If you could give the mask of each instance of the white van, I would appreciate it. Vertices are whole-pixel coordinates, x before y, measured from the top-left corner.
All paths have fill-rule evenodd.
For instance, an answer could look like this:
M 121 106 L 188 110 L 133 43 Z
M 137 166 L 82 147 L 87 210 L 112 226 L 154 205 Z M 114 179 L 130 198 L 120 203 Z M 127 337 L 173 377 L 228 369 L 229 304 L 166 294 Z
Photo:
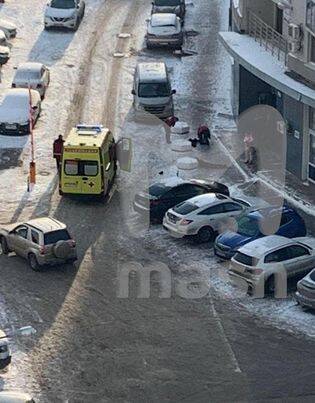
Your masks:
M 132 92 L 134 96 L 133 104 L 136 112 L 145 112 L 150 113 L 158 117 L 163 119 L 174 115 L 173 94 L 175 94 L 177 90 L 172 90 L 167 68 L 164 62 L 151 62 L 147 63 L 139 63 L 136 67 Z

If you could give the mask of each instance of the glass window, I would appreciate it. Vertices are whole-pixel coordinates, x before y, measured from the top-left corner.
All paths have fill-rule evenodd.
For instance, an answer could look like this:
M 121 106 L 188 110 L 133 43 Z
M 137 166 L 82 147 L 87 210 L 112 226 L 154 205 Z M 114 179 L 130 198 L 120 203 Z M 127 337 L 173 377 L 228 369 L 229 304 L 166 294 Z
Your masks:
M 215 206 L 213 206 L 204 210 L 197 214 L 200 215 L 211 215 L 223 213 L 225 212 L 223 203 Z
M 257 261 L 258 260 L 254 258 L 243 253 L 239 252 L 237 252 L 234 257 L 234 260 L 247 266 L 254 266 L 254 265 Z
M 184 215 L 188 214 L 198 209 L 199 208 L 195 205 L 191 203 L 188 203 L 184 202 L 174 207 L 174 211 L 179 214 Z
M 311 29 L 314 33 L 315 31 L 315 1 L 313 0 L 307 0 L 307 11 L 306 20 L 306 24 L 310 30 Z
M 149 189 L 149 193 L 150 195 L 155 197 L 159 197 L 165 194 L 170 188 L 165 185 L 166 184 L 161 183 L 157 183 L 155 184 L 150 186 Z
M 288 247 L 287 247 L 280 249 L 269 254 L 265 257 L 265 263 L 273 263 L 282 262 L 290 259 L 290 252 Z
M 76 160 L 67 160 L 65 161 L 64 170 L 66 175 L 70 175 L 72 176 L 74 175 L 78 175 L 79 171 L 79 162 Z
M 37 231 L 33 230 L 31 230 L 31 238 L 33 243 L 38 244 L 39 244 L 39 235 Z
M 139 84 L 139 89 L 138 94 L 139 92 L 139 97 L 147 98 L 162 97 L 169 97 L 170 95 L 170 90 L 169 86 L 166 82 L 164 83 L 160 82 L 162 83 L 143 83 Z
M 315 38 L 312 34 L 310 40 L 310 61 L 313 63 L 315 63 Z
M 54 244 L 58 242 L 59 241 L 66 241 L 71 239 L 71 238 L 67 230 L 65 229 L 61 230 L 58 230 L 54 231 L 44 234 L 44 244 L 47 245 Z
M 257 235 L 260 233 L 258 221 L 252 218 L 244 216 L 244 217 L 239 218 L 237 221 L 238 226 L 238 230 L 237 232 L 241 235 L 248 237 L 252 237 Z
M 73 0 L 52 0 L 51 5 L 52 8 L 66 9 L 70 9 L 75 8 L 75 1 Z
M 24 226 L 22 227 L 18 227 L 15 232 L 16 232 L 17 235 L 25 239 L 27 239 L 28 229 L 28 228 Z
M 231 203 L 231 202 L 229 203 L 225 203 L 223 204 L 225 212 L 229 212 L 240 211 L 242 210 L 242 207 L 239 205 L 235 203 Z
M 83 175 L 88 176 L 96 176 L 98 173 L 98 162 L 96 161 L 81 161 L 83 170 Z
M 173 6 L 171 7 L 177 6 L 181 4 L 180 0 L 155 0 L 155 2 L 154 2 L 156 6 Z
M 310 253 L 307 249 L 302 246 L 298 245 L 294 245 L 289 247 L 290 257 L 292 259 L 304 256 L 310 255 Z

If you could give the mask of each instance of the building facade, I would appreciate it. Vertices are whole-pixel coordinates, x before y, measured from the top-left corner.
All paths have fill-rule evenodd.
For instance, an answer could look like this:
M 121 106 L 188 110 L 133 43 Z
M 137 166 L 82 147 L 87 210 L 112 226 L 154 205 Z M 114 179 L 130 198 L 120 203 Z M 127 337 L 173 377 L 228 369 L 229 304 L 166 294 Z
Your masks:
M 287 146 L 287 159 L 286 164 L 287 170 L 304 183 L 306 182 L 315 189 L 315 0 L 231 0 L 230 11 L 230 32 L 220 32 L 220 40 L 232 58 L 232 75 L 233 81 L 232 102 L 234 114 L 239 115 L 250 107 L 261 104 L 270 105 L 280 112 L 286 124 Z

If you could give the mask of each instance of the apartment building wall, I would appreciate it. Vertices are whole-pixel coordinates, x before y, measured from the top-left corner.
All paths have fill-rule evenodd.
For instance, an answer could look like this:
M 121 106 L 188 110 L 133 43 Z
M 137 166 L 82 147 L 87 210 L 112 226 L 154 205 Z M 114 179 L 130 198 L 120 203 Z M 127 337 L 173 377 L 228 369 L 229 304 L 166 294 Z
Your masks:
M 312 83 L 315 83 L 315 62 L 311 60 L 311 55 L 312 51 L 311 47 L 315 48 L 315 39 L 313 42 L 311 37 L 315 37 L 315 29 L 313 33 L 306 25 L 306 10 L 307 0 L 291 0 L 292 8 L 291 12 L 287 12 L 287 17 L 284 24 L 284 31 L 289 40 L 288 31 L 288 27 L 290 23 L 293 23 L 300 26 L 302 31 L 301 50 L 296 53 L 290 53 L 288 57 L 288 63 L 287 65 L 288 69 L 296 73 Z M 315 49 L 313 51 L 315 55 Z

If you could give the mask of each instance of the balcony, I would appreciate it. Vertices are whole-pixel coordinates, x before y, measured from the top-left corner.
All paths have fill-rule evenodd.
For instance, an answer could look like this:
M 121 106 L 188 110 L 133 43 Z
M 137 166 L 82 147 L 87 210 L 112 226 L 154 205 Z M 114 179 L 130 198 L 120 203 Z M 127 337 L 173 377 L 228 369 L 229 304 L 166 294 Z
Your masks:
M 254 38 L 256 42 L 268 52 L 269 52 L 281 62 L 286 66 L 288 54 L 288 42 L 285 37 L 278 32 L 267 24 L 254 13 L 250 11 L 248 13 L 248 35 Z

